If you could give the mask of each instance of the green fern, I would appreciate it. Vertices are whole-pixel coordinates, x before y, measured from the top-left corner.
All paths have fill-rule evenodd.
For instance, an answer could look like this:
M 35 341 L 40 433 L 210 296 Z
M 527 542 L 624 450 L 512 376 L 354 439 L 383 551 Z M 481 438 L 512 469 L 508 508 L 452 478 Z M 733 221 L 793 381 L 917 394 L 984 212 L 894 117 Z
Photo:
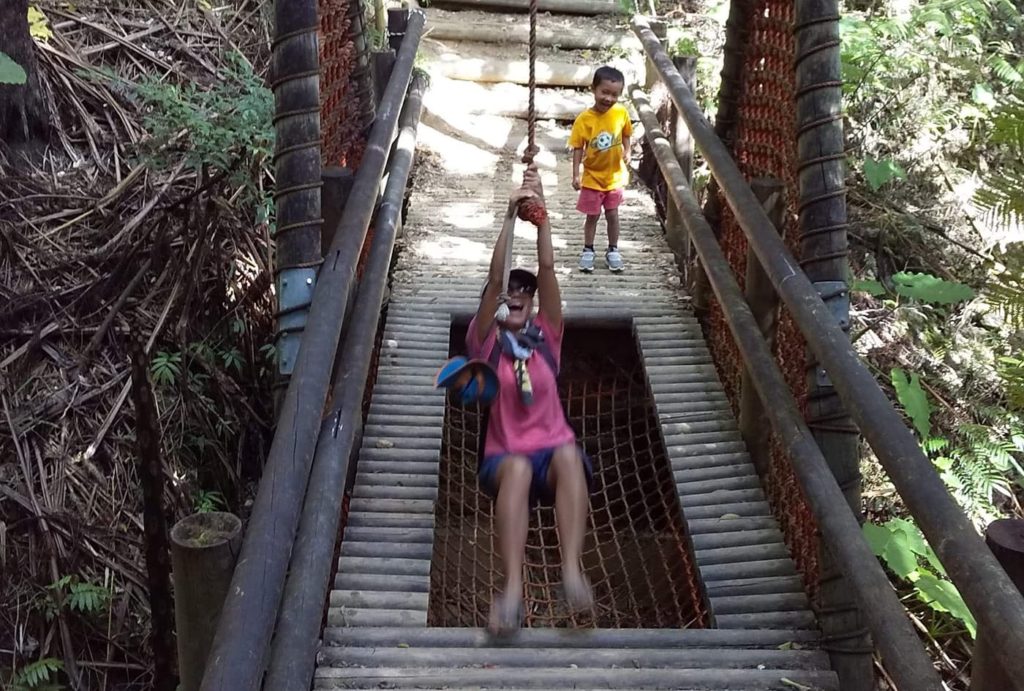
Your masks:
M 55 674 L 63 669 L 63 664 L 60 660 L 53 658 L 42 658 L 23 667 L 14 677 L 11 681 L 11 691 L 57 691 L 62 687 L 52 682 Z

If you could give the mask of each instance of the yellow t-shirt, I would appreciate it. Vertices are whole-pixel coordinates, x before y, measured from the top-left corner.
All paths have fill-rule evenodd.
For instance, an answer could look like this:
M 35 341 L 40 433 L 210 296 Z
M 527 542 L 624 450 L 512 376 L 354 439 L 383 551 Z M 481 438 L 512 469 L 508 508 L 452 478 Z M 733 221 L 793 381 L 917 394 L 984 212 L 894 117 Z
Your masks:
M 608 191 L 624 187 L 628 182 L 628 168 L 623 157 L 622 136 L 632 137 L 632 126 L 627 109 L 620 104 L 615 104 L 604 113 L 600 114 L 589 108 L 576 118 L 569 140 L 569 146 L 574 149 L 584 149 L 582 178 L 581 183 L 583 187 L 601 191 Z

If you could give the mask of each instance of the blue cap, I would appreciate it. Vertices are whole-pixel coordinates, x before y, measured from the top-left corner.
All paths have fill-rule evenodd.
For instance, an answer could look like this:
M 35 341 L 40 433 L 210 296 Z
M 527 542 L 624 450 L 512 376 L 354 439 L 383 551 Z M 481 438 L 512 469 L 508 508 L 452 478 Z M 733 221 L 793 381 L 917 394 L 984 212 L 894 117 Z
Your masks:
M 488 406 L 497 396 L 499 385 L 497 374 L 488 362 L 481 360 L 470 360 L 461 355 L 448 360 L 438 372 L 435 383 L 436 388 L 444 387 L 464 405 L 470 405 L 477 402 Z

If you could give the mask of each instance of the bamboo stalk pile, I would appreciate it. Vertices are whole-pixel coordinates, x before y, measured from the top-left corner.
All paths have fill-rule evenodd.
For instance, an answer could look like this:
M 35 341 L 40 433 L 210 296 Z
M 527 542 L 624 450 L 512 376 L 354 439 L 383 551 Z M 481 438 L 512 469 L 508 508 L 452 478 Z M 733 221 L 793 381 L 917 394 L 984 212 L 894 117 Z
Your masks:
M 39 3 L 53 34 L 37 40 L 42 96 L 51 116 L 50 142 L 0 154 L 0 660 L 0 683 L 32 661 L 54 657 L 67 688 L 146 688 L 151 682 L 146 584 L 142 563 L 142 501 L 136 474 L 134 412 L 130 397 L 129 343 L 137 339 L 148 349 L 160 420 L 169 523 L 223 497 L 232 510 L 245 507 L 247 482 L 258 475 L 268 437 L 271 363 L 272 303 L 272 220 L 257 213 L 258 201 L 269 199 L 269 144 L 264 152 L 226 142 L 223 160 L 197 159 L 197 145 L 209 122 L 154 138 L 151 124 L 180 110 L 180 103 L 156 101 L 138 88 L 141 83 L 179 85 L 181 100 L 221 85 L 242 67 L 261 76 L 269 59 L 269 3 L 245 0 L 222 7 L 192 0 L 128 0 L 118 3 Z M 211 120 L 260 117 L 227 103 Z

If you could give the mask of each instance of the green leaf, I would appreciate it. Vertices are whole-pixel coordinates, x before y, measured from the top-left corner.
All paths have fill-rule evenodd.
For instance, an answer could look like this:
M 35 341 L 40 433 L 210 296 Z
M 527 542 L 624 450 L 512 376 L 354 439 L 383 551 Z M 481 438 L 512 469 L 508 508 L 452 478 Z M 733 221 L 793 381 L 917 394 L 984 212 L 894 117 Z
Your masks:
M 914 580 L 912 576 L 917 572 L 918 566 L 917 558 L 910 546 L 909 540 L 906 534 L 899 530 L 891 531 L 891 539 L 887 545 L 882 556 L 891 570 L 900 578 Z
M 947 580 L 937 578 L 932 574 L 923 570 L 915 584 L 915 589 L 919 598 L 933 609 L 948 613 L 963 622 L 972 637 L 976 636 L 977 625 L 974 617 L 955 586 Z
M 903 296 L 925 302 L 941 304 L 951 304 L 973 299 L 976 294 L 970 287 L 960 283 L 942 279 L 933 275 L 920 273 L 899 272 L 893 275 L 892 279 L 897 293 Z
M 892 537 L 892 533 L 887 527 L 869 523 L 865 523 L 862 528 L 863 535 L 875 555 L 879 557 L 883 556 L 888 545 Z
M 882 283 L 874 280 L 862 280 L 858 279 L 851 282 L 850 287 L 851 291 L 863 292 L 876 297 L 885 295 L 886 291 Z
M 8 55 L 0 51 L 0 84 L 20 85 L 27 83 L 27 75 L 24 69 Z
M 919 375 L 915 374 L 908 378 L 907 373 L 899 368 L 893 368 L 891 372 L 891 379 L 899 401 L 911 418 L 915 428 L 922 439 L 928 438 L 930 430 L 930 406 L 923 390 L 920 385 Z
M 906 173 L 893 160 L 888 158 L 877 161 L 870 156 L 865 159 L 863 166 L 863 173 L 866 180 L 872 189 L 876 191 L 886 184 L 895 179 L 906 179 Z

